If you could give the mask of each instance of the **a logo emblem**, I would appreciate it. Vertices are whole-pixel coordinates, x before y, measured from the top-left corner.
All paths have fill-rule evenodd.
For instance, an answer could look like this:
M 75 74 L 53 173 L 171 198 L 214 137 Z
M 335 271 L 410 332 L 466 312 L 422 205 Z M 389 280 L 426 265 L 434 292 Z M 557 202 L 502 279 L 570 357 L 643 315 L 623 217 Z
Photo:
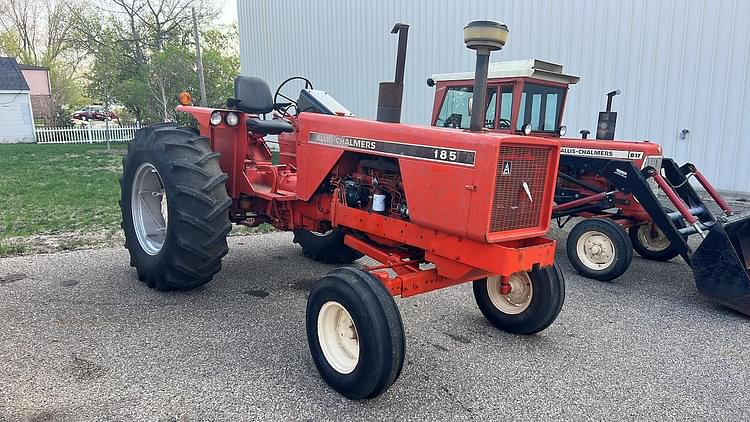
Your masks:
M 512 166 L 512 162 L 510 161 L 505 161 L 503 162 L 503 166 L 502 175 L 505 176 L 509 175 L 511 174 Z

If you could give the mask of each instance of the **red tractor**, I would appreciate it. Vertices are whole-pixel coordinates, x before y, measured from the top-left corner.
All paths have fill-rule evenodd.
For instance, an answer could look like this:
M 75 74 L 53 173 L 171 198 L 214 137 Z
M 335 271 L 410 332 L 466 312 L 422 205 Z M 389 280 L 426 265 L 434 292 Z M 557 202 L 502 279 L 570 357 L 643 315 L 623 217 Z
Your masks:
M 569 233 L 566 247 L 569 260 L 579 274 L 602 281 L 611 280 L 623 274 L 630 265 L 634 250 L 646 259 L 666 261 L 680 254 L 693 269 L 698 289 L 704 294 L 742 313 L 750 314 L 750 219 L 727 223 L 726 217 L 732 216 L 732 209 L 694 165 L 689 163 L 682 166 L 663 156 L 661 145 L 646 141 L 640 142 L 614 140 L 617 113 L 612 111 L 612 99 L 619 91 L 608 92 L 607 110 L 600 113 L 595 139 L 588 139 L 589 131 L 581 131 L 581 139 L 563 138 L 566 128 L 561 123 L 568 87 L 578 82 L 579 77 L 564 74 L 562 66 L 537 59 L 490 64 L 488 72 L 489 81 L 481 101 L 485 111 L 484 128 L 495 133 L 526 135 L 560 140 L 561 155 L 552 216 L 561 227 L 574 217 L 584 217 Z M 469 127 L 468 121 L 477 106 L 472 73 L 434 74 L 427 82 L 428 86 L 436 86 L 431 125 L 464 129 Z M 724 215 L 715 218 L 688 181 L 692 176 L 718 204 Z M 655 194 L 660 188 L 676 211 L 663 207 Z M 695 234 L 704 239 L 695 251 L 687 243 L 688 236 Z
M 138 278 L 157 290 L 190 289 L 208 282 L 220 269 L 232 223 L 253 226 L 268 222 L 280 230 L 292 231 L 306 256 L 328 263 L 349 264 L 366 254 L 380 264 L 336 269 L 318 280 L 309 295 L 306 316 L 307 338 L 314 363 L 325 381 L 340 394 L 353 399 L 372 398 L 384 392 L 399 376 L 404 361 L 405 339 L 402 321 L 393 296 L 406 297 L 470 281 L 479 310 L 495 327 L 512 333 L 531 334 L 547 328 L 559 314 L 564 301 L 564 280 L 554 262 L 555 242 L 543 237 L 549 228 L 560 149 L 558 140 L 483 131 L 464 131 L 399 124 L 407 25 L 394 27 L 400 38 L 396 82 L 381 83 L 378 122 L 355 117 L 326 92 L 314 89 L 311 82 L 301 77 L 290 78 L 272 95 L 267 84 L 259 78 L 240 76 L 235 80 L 235 95 L 224 109 L 192 107 L 189 96 L 181 94 L 178 111 L 192 114 L 200 129 L 167 124 L 141 129 L 128 149 L 122 181 L 121 207 L 127 247 Z M 470 22 L 463 31 L 467 46 L 478 51 L 478 63 L 486 65 L 490 52 L 503 46 L 508 28 L 496 22 Z M 266 142 L 267 135 L 278 135 L 280 163 L 275 164 Z M 295 79 L 306 84 L 295 99 L 284 94 L 284 86 Z M 275 118 L 266 121 L 264 115 L 274 112 Z

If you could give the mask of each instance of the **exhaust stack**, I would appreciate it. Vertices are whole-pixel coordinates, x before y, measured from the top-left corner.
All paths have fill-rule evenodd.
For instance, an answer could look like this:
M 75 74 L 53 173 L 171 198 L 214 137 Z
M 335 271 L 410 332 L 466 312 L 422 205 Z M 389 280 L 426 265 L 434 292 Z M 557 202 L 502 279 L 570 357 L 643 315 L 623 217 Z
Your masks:
M 379 90 L 377 114 L 377 121 L 396 123 L 400 122 L 403 93 L 404 75 L 409 24 L 396 23 L 390 33 L 399 35 L 395 79 L 393 82 L 381 82 L 379 86 Z
M 470 131 L 481 131 L 484 127 L 486 108 L 485 110 L 487 87 L 487 81 L 490 52 L 502 49 L 506 42 L 509 30 L 506 24 L 495 21 L 471 21 L 464 28 L 464 41 L 468 49 L 476 50 L 477 56 L 471 110 Z

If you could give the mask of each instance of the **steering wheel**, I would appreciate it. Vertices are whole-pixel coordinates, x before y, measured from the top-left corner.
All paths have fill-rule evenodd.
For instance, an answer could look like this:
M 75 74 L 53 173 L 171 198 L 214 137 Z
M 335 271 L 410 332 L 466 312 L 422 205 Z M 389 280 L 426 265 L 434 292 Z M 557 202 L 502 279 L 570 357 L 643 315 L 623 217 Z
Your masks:
M 510 120 L 501 118 L 500 120 L 499 118 L 499 123 L 498 128 L 503 129 L 507 129 L 511 128 L 511 124 Z
M 283 87 L 292 81 L 296 80 L 300 80 L 305 82 L 304 89 L 314 89 L 311 81 L 304 77 L 300 76 L 293 76 L 283 81 L 278 87 L 274 95 L 273 100 L 275 109 L 282 113 L 282 115 L 288 115 L 289 108 L 293 107 L 296 109 L 297 105 L 297 101 L 285 95 L 281 92 Z M 279 98 L 285 99 L 288 102 L 278 102 Z

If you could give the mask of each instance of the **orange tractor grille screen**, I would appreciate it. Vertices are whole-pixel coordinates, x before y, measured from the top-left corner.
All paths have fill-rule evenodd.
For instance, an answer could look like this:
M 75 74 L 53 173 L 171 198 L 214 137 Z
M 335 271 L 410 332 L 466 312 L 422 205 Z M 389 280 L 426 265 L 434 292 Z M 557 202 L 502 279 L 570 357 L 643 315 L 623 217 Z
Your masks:
M 490 223 L 489 232 L 495 232 L 538 227 L 541 223 L 542 204 L 549 165 L 550 148 L 524 145 L 501 145 L 499 155 Z

